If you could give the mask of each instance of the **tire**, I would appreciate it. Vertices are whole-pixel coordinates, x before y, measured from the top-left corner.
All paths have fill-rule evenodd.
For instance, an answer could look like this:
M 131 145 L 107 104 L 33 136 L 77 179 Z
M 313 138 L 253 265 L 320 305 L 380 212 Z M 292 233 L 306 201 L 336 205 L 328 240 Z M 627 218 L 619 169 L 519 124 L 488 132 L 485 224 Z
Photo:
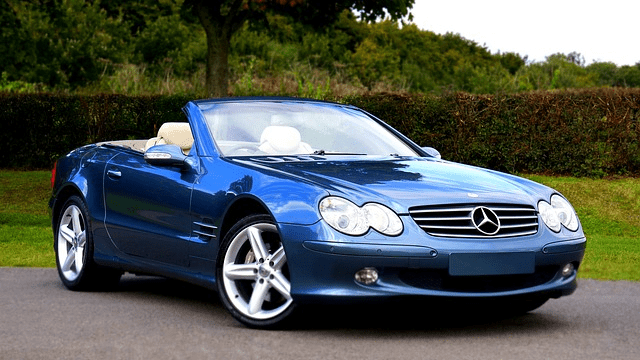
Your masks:
M 57 225 L 54 231 L 54 246 L 57 269 L 61 280 L 65 287 L 71 290 L 94 290 L 110 288 L 117 284 L 121 276 L 121 271 L 101 267 L 93 261 L 93 252 L 94 246 L 91 225 L 88 208 L 82 199 L 77 196 L 72 196 L 65 203 L 57 217 Z
M 217 264 L 217 286 L 222 303 L 235 319 L 249 327 L 262 329 L 271 328 L 279 328 L 288 323 L 296 306 L 291 297 L 290 290 L 290 276 L 286 257 L 280 236 L 274 222 L 269 216 L 261 215 L 252 215 L 244 218 L 234 225 L 223 240 Z

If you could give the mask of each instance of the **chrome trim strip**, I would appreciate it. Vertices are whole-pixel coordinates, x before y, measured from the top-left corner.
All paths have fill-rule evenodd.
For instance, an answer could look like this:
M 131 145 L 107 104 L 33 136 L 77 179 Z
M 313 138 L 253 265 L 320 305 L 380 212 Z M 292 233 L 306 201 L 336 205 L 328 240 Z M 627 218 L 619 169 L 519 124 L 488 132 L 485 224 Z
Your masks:
M 503 225 L 502 224 L 501 229 L 511 229 L 515 228 L 532 227 L 536 227 L 539 225 L 536 223 L 528 223 L 526 224 L 505 225 Z
M 461 217 L 441 218 L 422 218 L 414 217 L 414 220 L 417 221 L 454 221 L 469 220 L 472 218 L 470 217 Z
M 531 219 L 536 219 L 539 217 L 535 216 L 500 216 L 500 219 L 503 220 L 514 220 Z
M 459 238 L 469 238 L 490 239 L 499 238 L 516 237 L 521 236 L 532 235 L 537 233 L 537 231 L 532 231 L 528 232 L 525 232 L 509 234 L 499 235 L 488 236 L 474 235 L 457 235 L 447 234 L 429 233 L 429 235 L 442 237 Z
M 535 212 L 535 209 L 533 208 L 494 208 L 490 206 L 485 206 L 495 211 L 526 211 Z
M 193 233 L 197 234 L 197 235 L 213 238 L 217 238 L 216 235 L 212 234 L 209 234 L 202 232 L 194 230 L 193 229 Z
M 471 212 L 474 208 L 472 207 L 470 208 L 446 208 L 432 209 L 414 210 L 408 211 L 411 213 L 409 214 L 420 213 L 424 213 L 443 212 L 454 212 L 458 211 L 459 212 L 466 211 Z
M 472 226 L 439 226 L 419 225 L 421 228 L 426 229 L 442 229 L 461 230 L 475 230 L 476 228 Z
M 199 226 L 204 227 L 215 230 L 217 227 L 211 224 L 207 224 L 198 222 L 194 222 L 194 225 L 198 225 Z

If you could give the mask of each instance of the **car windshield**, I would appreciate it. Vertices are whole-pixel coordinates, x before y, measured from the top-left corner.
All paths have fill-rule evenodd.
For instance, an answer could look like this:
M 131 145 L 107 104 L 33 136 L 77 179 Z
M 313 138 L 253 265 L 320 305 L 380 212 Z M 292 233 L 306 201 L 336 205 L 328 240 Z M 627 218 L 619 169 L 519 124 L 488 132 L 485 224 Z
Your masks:
M 199 104 L 210 132 L 220 152 L 225 156 L 286 155 L 306 155 L 310 154 L 327 155 L 335 155 L 419 156 L 413 149 L 370 117 L 358 110 L 342 106 L 322 103 L 305 103 L 293 101 L 257 101 L 255 102 L 224 102 Z

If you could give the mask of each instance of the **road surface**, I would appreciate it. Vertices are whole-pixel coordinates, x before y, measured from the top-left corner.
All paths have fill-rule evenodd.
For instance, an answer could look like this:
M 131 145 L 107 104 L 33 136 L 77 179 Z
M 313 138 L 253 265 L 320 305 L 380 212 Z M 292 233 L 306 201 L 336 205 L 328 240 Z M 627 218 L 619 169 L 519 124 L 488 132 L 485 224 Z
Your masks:
M 116 291 L 109 292 L 70 292 L 62 286 L 55 269 L 0 268 L 0 359 L 317 359 L 589 359 L 640 359 L 640 283 L 579 280 L 579 287 L 574 295 L 550 301 L 541 308 L 527 315 L 509 318 L 472 318 L 456 316 L 456 309 L 432 305 L 417 306 L 408 304 L 399 310 L 377 305 L 359 308 L 327 308 L 311 309 L 297 329 L 282 331 L 263 331 L 248 329 L 238 323 L 224 310 L 215 293 L 196 287 L 159 278 L 125 275 Z

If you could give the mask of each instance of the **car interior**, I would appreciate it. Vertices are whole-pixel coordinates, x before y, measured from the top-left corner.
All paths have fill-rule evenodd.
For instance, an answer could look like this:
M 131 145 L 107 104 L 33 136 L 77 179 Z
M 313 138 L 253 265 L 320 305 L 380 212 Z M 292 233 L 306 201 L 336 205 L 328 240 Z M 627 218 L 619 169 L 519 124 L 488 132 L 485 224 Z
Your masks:
M 152 146 L 164 144 L 171 144 L 179 146 L 185 154 L 188 154 L 192 147 L 194 141 L 189 123 L 169 122 L 163 124 L 158 131 L 157 136 L 152 138 L 147 141 L 143 151 L 145 151 L 152 147 Z

